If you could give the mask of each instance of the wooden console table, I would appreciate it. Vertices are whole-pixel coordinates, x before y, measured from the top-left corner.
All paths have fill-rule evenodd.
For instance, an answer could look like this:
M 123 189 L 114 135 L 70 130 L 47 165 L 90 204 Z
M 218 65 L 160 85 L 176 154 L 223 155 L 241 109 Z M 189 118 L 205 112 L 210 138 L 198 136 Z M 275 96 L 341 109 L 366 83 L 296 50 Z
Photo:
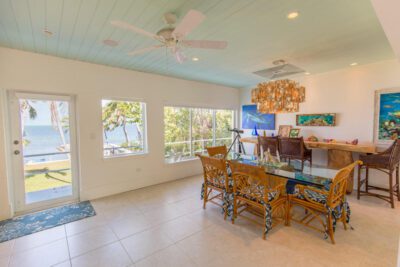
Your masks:
M 371 143 L 363 143 L 355 145 L 343 143 L 336 143 L 318 142 L 304 141 L 307 148 L 314 149 L 323 149 L 328 151 L 328 168 L 340 169 L 354 162 L 352 152 L 358 153 L 362 153 L 371 154 L 376 153 L 376 146 Z M 258 154 L 258 137 L 244 137 L 240 139 L 244 143 L 251 143 L 255 145 L 254 154 Z M 347 193 L 351 193 L 353 190 L 353 175 L 350 175 L 348 180 Z

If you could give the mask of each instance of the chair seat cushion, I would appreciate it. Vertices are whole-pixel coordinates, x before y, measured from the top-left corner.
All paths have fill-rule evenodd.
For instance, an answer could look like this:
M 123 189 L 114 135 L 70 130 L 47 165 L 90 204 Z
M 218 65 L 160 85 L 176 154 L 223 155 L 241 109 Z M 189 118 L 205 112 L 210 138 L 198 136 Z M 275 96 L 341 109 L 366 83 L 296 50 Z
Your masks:
M 237 195 L 247 199 L 261 204 L 265 204 L 265 203 L 263 199 L 263 194 L 259 194 L 259 197 L 254 197 L 250 194 L 241 192 L 238 192 Z M 272 192 L 268 192 L 268 202 L 269 202 L 275 199 L 278 194 L 278 192 L 276 191 L 270 191 Z
M 217 179 L 214 179 L 214 182 L 209 180 L 207 180 L 207 185 L 213 186 L 221 189 L 225 189 L 225 178 L 223 175 L 222 177 L 218 178 L 218 182 L 219 181 L 221 182 L 219 183 L 218 184 Z M 228 185 L 231 190 L 233 187 L 233 181 L 229 176 Z M 223 184 L 224 186 L 221 186 L 220 183 Z
M 296 196 L 296 197 L 303 200 L 307 200 L 306 197 L 314 201 L 322 204 L 326 204 L 327 202 L 327 196 L 318 192 L 312 191 L 314 190 L 304 189 L 304 195 L 298 192 L 298 190 L 297 189 Z

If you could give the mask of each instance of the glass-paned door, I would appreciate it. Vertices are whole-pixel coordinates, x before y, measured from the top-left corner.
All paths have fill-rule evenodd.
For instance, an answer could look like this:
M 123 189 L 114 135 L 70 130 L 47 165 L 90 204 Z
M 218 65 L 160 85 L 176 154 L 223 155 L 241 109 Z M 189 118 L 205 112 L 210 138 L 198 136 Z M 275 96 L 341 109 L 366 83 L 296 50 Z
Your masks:
M 10 114 L 12 127 L 12 142 L 11 147 L 13 159 L 14 171 L 15 202 L 17 211 L 34 209 L 77 199 L 76 164 L 75 143 L 74 103 L 70 97 L 62 96 L 27 94 L 16 93 L 10 92 Z

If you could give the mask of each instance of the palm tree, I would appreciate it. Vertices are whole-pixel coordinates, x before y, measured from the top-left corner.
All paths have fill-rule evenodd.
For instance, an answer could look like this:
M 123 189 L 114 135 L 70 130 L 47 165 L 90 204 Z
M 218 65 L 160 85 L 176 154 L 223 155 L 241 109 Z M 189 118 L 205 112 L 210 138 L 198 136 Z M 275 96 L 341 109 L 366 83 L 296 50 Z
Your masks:
M 32 120 L 36 118 L 37 117 L 37 113 L 36 109 L 32 106 L 31 101 L 25 99 L 21 99 L 20 102 L 20 107 L 21 117 L 23 118 L 28 117 Z M 23 138 L 22 144 L 26 146 L 27 145 L 30 143 L 28 139 Z M 24 128 L 24 124 L 22 121 L 21 126 L 21 131 L 23 136 L 25 136 Z
M 142 122 L 141 119 L 142 113 L 142 109 L 141 104 L 137 102 L 117 101 L 111 101 L 103 107 L 103 126 L 105 137 L 107 137 L 106 132 L 115 130 L 116 128 L 121 127 L 123 131 L 125 140 L 127 145 L 131 144 L 130 143 L 127 127 L 128 124 L 133 124 L 136 126 L 139 140 L 140 142 L 142 139 L 142 135 L 139 126 Z

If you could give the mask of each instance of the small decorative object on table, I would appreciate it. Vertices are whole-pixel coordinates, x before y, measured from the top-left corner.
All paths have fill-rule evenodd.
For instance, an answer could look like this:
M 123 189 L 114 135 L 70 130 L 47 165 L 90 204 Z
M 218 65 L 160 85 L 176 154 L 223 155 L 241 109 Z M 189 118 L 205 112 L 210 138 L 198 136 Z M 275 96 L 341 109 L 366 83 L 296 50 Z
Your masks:
M 258 136 L 259 135 L 257 130 L 257 126 L 255 123 L 252 133 L 253 136 Z
M 313 136 L 308 137 L 307 140 L 307 141 L 314 142 L 318 142 L 319 140 L 317 137 L 312 135 Z
M 289 137 L 292 138 L 297 138 L 299 135 L 300 129 L 298 128 L 292 128 L 289 133 Z
M 355 139 L 350 142 L 347 142 L 346 140 L 346 144 L 348 144 L 357 145 L 358 143 L 358 139 Z
M 278 136 L 283 137 L 289 137 L 290 131 L 292 128 L 292 126 L 290 125 L 280 125 L 279 128 L 278 132 Z

